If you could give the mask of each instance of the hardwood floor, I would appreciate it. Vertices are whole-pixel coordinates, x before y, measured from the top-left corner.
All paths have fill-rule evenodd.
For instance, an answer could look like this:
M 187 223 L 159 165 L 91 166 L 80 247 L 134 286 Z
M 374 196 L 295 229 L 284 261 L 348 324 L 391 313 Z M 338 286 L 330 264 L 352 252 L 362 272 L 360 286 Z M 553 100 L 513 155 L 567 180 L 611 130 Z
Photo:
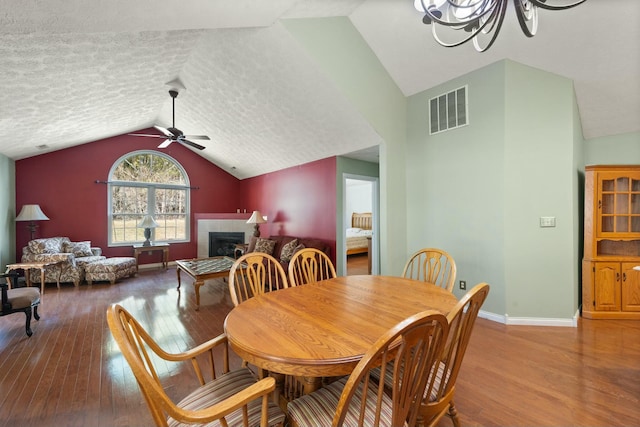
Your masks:
M 368 254 L 359 254 L 351 255 L 347 256 L 347 275 L 364 275 L 368 274 Z
M 24 334 L 24 316 L 20 313 L 0 318 L 0 426 L 152 426 L 152 419 L 126 362 L 113 342 L 106 323 L 105 310 L 110 303 L 119 302 L 132 312 L 167 350 L 177 351 L 192 347 L 222 332 L 224 319 L 232 307 L 226 283 L 221 280 L 211 281 L 201 288 L 201 309 L 196 313 L 194 290 L 189 280 L 183 281 L 181 293 L 177 291 L 175 269 L 141 271 L 137 277 L 124 279 L 114 285 L 100 284 L 56 287 L 48 284 L 40 310 L 41 320 L 32 322 L 34 334 L 30 339 Z M 506 326 L 479 318 L 457 383 L 456 402 L 463 426 L 636 426 L 640 424 L 640 321 L 580 320 L 578 328 Z M 176 398 L 183 396 L 196 384 L 190 366 L 168 366 L 160 374 L 164 379 L 169 395 Z M 441 426 L 451 426 L 450 419 L 440 421 Z M 241 362 L 235 357 L 231 362 L 236 365 Z

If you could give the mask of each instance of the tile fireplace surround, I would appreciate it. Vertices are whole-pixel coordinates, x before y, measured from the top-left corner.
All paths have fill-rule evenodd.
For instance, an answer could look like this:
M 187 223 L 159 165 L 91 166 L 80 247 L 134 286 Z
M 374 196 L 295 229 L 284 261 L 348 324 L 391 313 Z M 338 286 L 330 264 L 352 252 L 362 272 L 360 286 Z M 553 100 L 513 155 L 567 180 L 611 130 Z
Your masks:
M 218 213 L 216 214 L 195 214 L 194 217 L 196 225 L 197 245 L 197 258 L 205 258 L 209 256 L 209 232 L 245 232 L 245 244 L 249 242 L 254 230 L 253 224 L 246 223 L 252 213 Z

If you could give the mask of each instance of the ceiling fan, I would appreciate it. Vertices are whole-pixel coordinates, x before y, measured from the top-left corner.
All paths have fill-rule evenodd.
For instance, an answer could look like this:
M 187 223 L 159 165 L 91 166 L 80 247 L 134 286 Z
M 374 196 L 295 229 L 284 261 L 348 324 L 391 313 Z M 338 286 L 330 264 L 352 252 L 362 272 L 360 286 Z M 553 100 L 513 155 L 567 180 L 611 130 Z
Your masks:
M 190 146 L 200 150 L 206 149 L 205 147 L 190 140 L 190 139 L 205 140 L 211 140 L 207 135 L 184 135 L 183 132 L 175 127 L 175 99 L 178 95 L 179 91 L 173 89 L 168 91 L 172 99 L 172 110 L 173 114 L 172 127 L 166 128 L 158 126 L 153 126 L 164 135 L 150 134 L 128 134 L 134 136 L 139 136 L 159 138 L 166 138 L 166 140 L 159 145 L 158 148 L 167 148 L 171 143 L 176 142 Z

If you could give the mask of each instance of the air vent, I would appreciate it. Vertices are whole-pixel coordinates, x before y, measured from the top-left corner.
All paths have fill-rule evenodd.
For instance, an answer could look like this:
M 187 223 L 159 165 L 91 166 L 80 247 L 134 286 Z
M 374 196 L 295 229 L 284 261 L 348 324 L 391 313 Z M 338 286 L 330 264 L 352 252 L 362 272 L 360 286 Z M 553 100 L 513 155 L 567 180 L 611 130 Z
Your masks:
M 467 125 L 468 121 L 467 92 L 468 86 L 465 86 L 433 98 L 429 100 L 430 128 L 430 134 L 435 134 Z

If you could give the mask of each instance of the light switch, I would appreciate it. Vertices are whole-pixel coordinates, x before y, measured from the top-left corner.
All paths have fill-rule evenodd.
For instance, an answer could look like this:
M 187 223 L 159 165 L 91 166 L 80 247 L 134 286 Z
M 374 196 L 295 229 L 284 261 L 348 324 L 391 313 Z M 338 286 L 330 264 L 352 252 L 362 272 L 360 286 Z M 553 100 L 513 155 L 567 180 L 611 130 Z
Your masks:
M 556 225 L 556 218 L 554 217 L 540 217 L 540 227 L 555 227 Z

